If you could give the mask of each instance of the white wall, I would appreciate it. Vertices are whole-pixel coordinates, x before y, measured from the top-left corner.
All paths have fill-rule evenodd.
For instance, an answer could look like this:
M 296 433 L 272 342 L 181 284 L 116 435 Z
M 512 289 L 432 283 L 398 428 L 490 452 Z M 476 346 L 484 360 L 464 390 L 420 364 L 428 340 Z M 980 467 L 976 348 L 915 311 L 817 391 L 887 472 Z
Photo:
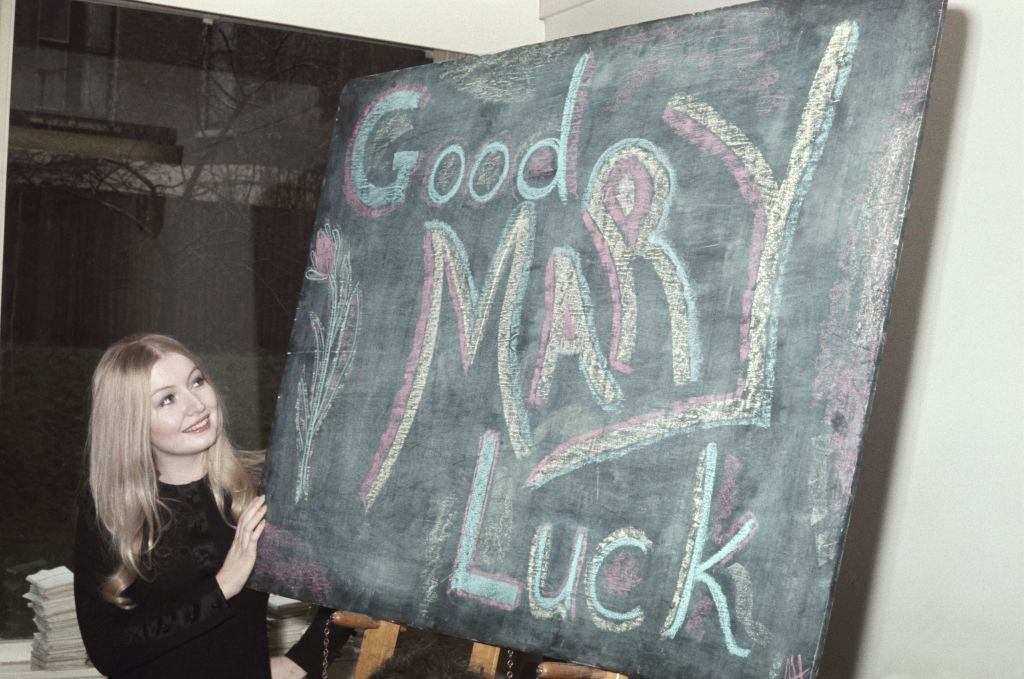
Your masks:
M 7 178 L 7 153 L 9 134 L 9 118 L 11 90 L 11 80 L 13 49 L 14 0 L 0 0 L 0 110 L 3 114 L 0 118 L 0 280 L 2 280 L 2 272 L 5 214 L 4 207 L 5 203 Z
M 536 2 L 528 0 L 148 0 L 137 5 L 158 5 L 216 16 L 242 18 L 424 47 L 477 54 L 542 41 L 544 27 L 538 16 Z
M 628 25 L 683 14 L 689 14 L 731 5 L 740 4 L 750 0 L 632 0 L 628 2 L 621 0 L 539 0 L 541 18 L 544 22 L 546 40 L 575 35 L 580 35 L 610 28 Z
M 1024 677 L 1024 359 L 1024 104 L 1024 4 L 1020 0 L 950 1 L 907 226 L 907 234 L 854 510 L 820 677 L 834 679 L 967 679 Z M 548 39 L 734 3 L 705 1 L 540 0 Z

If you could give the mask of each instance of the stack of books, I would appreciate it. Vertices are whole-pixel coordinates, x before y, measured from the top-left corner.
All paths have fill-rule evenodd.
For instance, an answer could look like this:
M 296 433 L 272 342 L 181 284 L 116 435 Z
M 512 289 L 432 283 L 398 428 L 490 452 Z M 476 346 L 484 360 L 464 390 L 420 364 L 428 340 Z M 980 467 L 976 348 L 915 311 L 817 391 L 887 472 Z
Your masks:
M 312 605 L 277 595 L 270 595 L 268 602 L 268 634 L 269 648 L 271 657 L 283 655 L 297 642 L 307 628 L 316 609 Z
M 63 566 L 48 570 L 41 570 L 26 577 L 30 589 L 24 595 L 35 615 L 34 622 L 38 630 L 34 635 L 32 647 L 31 668 L 38 670 L 57 670 L 86 667 L 88 660 L 78 627 L 75 610 L 72 572 Z

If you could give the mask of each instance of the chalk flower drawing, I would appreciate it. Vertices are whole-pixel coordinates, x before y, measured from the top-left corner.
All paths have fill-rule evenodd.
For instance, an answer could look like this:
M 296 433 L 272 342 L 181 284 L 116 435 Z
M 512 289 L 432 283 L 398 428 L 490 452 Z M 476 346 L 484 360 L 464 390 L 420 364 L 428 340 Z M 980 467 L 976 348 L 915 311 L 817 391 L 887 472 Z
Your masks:
M 360 293 L 358 285 L 353 284 L 349 254 L 343 248 L 339 230 L 328 225 L 320 229 L 305 277 L 312 282 L 327 283 L 329 298 L 326 328 L 319 314 L 311 310 L 308 315 L 315 342 L 312 375 L 307 383 L 305 365 L 301 370 L 298 383 L 295 419 L 300 460 L 298 477 L 295 493 L 295 502 L 308 497 L 311 458 L 314 438 L 322 425 L 334 399 L 342 388 L 353 359 L 358 328 Z

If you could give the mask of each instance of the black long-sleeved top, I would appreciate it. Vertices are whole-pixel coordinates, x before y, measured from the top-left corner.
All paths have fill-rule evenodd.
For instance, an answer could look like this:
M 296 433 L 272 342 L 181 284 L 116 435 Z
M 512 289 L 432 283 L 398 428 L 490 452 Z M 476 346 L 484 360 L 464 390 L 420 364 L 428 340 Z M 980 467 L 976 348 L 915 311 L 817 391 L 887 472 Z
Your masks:
M 89 657 L 99 672 L 117 679 L 268 679 L 270 675 L 266 618 L 267 594 L 247 589 L 226 601 L 215 579 L 233 539 L 234 530 L 219 513 L 206 478 L 184 485 L 159 484 L 159 496 L 170 506 L 170 520 L 155 550 L 153 571 L 148 580 L 138 579 L 123 593 L 137 605 L 131 610 L 124 610 L 102 599 L 100 585 L 114 571 L 115 561 L 104 530 L 98 526 L 92 496 L 86 489 L 80 501 L 74 560 L 74 588 L 78 622 Z M 304 637 L 288 655 L 312 674 L 309 660 L 320 657 L 319 634 L 328 611 L 322 610 Z

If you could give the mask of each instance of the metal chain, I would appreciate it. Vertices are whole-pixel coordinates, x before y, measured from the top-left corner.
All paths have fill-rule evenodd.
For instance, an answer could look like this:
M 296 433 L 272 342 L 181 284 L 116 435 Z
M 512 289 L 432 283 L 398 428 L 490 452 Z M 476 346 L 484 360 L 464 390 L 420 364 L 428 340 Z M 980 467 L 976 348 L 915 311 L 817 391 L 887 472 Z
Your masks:
M 506 679 L 514 679 L 515 674 L 514 671 L 515 664 L 514 657 L 514 650 L 508 649 L 507 659 L 506 664 L 507 670 L 505 674 Z
M 328 679 L 329 652 L 331 620 L 329 616 L 325 623 L 323 635 L 323 645 L 322 668 L 322 672 L 321 679 Z

